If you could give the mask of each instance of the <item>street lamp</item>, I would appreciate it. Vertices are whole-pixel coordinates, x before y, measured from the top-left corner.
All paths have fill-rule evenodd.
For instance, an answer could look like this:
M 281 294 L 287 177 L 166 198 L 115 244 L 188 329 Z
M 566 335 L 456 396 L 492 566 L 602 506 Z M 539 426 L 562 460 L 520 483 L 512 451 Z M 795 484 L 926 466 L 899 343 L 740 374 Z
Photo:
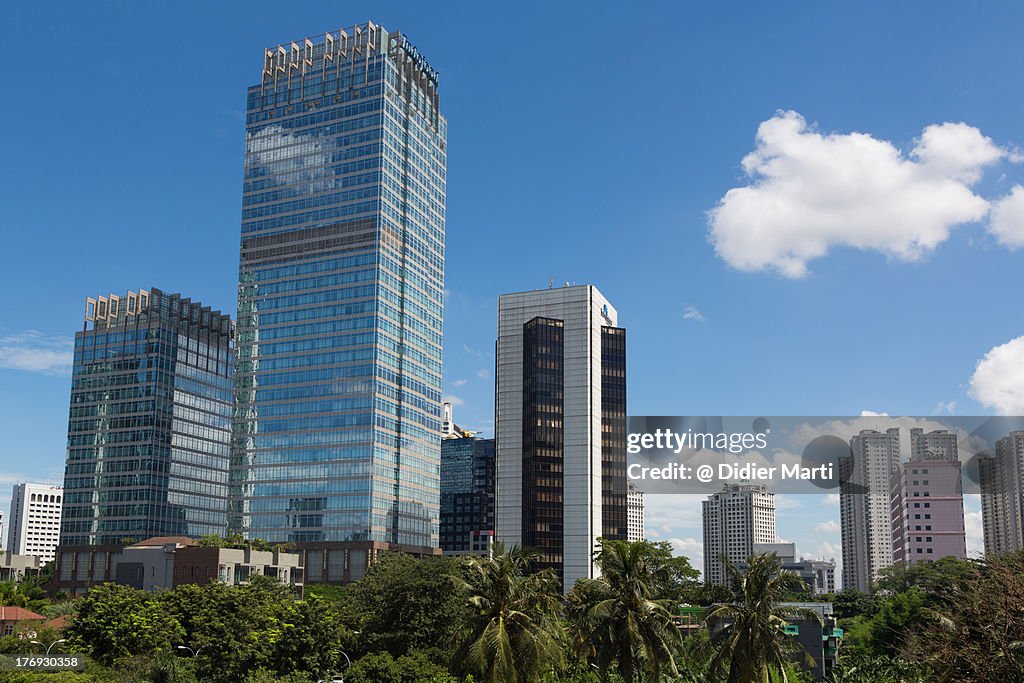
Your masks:
M 319 679 L 316 683 L 344 683 L 344 675 L 340 672 L 335 672 L 332 670 L 328 670 L 325 679 Z M 345 657 L 346 663 L 346 669 L 351 667 L 351 661 L 348 655 L 343 651 L 339 651 L 340 654 Z
M 201 651 L 206 645 L 201 646 L 194 650 L 187 646 L 179 645 L 176 649 L 186 651 L 190 653 L 192 658 L 196 658 Z
M 45 648 L 47 658 L 49 656 L 51 648 L 56 645 L 60 643 L 66 642 L 66 639 L 60 639 L 53 642 L 48 646 L 44 643 L 40 641 L 36 640 L 29 641 L 34 644 L 38 644 Z

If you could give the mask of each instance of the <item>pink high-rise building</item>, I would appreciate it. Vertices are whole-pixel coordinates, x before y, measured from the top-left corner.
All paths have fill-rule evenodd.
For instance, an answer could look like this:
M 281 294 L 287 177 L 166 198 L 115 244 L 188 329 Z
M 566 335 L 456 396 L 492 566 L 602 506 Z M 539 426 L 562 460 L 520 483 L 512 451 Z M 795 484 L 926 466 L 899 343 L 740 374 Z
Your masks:
M 890 487 L 893 563 L 907 565 L 922 561 L 935 560 L 948 556 L 966 558 L 966 545 L 961 468 L 958 456 L 956 435 L 942 430 L 925 433 L 920 429 L 911 429 L 911 460 L 898 466 L 891 478 Z

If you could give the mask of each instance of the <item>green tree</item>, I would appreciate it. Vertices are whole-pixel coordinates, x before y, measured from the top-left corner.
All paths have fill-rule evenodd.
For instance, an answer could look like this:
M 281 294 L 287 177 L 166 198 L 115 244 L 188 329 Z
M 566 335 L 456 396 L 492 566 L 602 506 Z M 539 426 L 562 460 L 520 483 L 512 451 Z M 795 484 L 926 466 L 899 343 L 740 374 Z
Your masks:
M 712 629 L 717 628 L 709 641 L 714 653 L 710 666 L 711 677 L 727 674 L 727 683 L 768 683 L 773 673 L 779 675 L 782 681 L 788 681 L 787 669 L 799 645 L 783 631 L 789 620 L 798 617 L 817 619 L 816 613 L 781 605 L 787 595 L 798 589 L 802 581 L 797 575 L 781 569 L 781 561 L 775 554 L 756 554 L 748 557 L 746 569 L 742 571 L 722 557 L 733 595 L 731 603 L 718 605 L 708 613 L 707 622 Z
M 655 545 L 644 541 L 634 542 L 603 540 L 595 558 L 601 572 L 600 578 L 580 580 L 567 598 L 578 652 L 597 665 L 604 680 L 613 661 L 626 683 L 646 679 L 660 681 L 662 667 L 678 674 L 672 652 L 680 644 L 680 635 L 671 618 L 672 600 L 658 598 L 671 586 L 670 565 Z
M 829 683 L 875 683 L 881 681 L 888 683 L 926 683 L 935 680 L 922 665 L 895 656 L 845 655 L 840 658 L 836 668 L 828 678 Z
M 175 616 L 184 629 L 181 637 L 174 644 L 188 647 L 200 652 L 195 659 L 197 676 L 204 681 L 237 681 L 258 667 L 274 667 L 276 657 L 278 665 L 289 666 L 296 660 L 289 644 L 289 639 L 309 640 L 288 618 L 294 603 L 289 588 L 275 579 L 267 577 L 255 577 L 249 585 L 229 586 L 213 583 L 205 585 L 181 585 L 156 597 L 165 612 Z M 310 627 L 325 634 L 324 647 L 337 647 L 325 638 L 333 631 L 327 624 Z M 311 662 L 323 657 L 323 649 L 310 652 Z
M 531 565 L 540 555 L 515 546 L 507 550 L 499 542 L 491 557 L 471 557 L 469 575 L 464 584 L 469 596 L 468 603 L 471 608 L 454 660 L 461 670 L 490 683 L 525 683 L 539 680 L 545 671 L 559 664 L 562 658 L 563 633 L 560 621 L 561 605 L 557 575 L 549 569 L 531 573 Z
M 922 618 L 906 631 L 906 644 L 902 652 L 903 656 L 928 666 L 939 680 L 971 683 L 986 681 L 1024 681 L 1024 551 L 1002 555 L 988 555 L 974 566 L 969 576 L 960 575 L 934 603 L 921 611 Z
M 458 679 L 451 675 L 445 667 L 430 660 L 426 653 L 420 652 L 395 658 L 387 652 L 379 652 L 364 656 L 353 663 L 352 667 L 344 671 L 344 680 L 348 683 L 458 683 Z
M 150 595 L 131 587 L 109 583 L 93 587 L 78 603 L 77 615 L 67 629 L 65 635 L 74 647 L 106 665 L 121 658 L 152 653 L 182 641 L 185 632 L 176 616 L 167 612 L 159 602 Z
M 460 625 L 467 616 L 466 595 L 461 575 L 466 571 L 457 558 L 439 556 L 420 559 L 404 553 L 384 553 L 369 569 L 365 576 L 347 589 L 342 602 L 350 627 L 360 632 L 353 652 L 355 656 L 384 650 L 397 657 L 417 651 L 428 651 L 434 660 L 447 665 L 450 654 L 443 648 L 455 635 Z

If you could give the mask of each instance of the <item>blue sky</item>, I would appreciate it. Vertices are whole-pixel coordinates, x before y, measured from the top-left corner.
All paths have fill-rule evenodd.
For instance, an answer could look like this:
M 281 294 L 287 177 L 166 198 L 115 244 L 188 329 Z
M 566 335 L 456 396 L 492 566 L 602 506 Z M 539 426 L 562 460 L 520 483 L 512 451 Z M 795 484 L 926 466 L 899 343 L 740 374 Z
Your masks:
M 1023 51 L 1016 47 L 1024 10 L 1018 3 L 663 3 L 627 7 L 619 3 L 306 3 L 171 3 L 18 4 L 7 9 L 0 31 L 9 61 L 0 121 L 4 135 L 0 185 L 3 266 L 0 273 L 0 503 L 5 510 L 11 480 L 61 480 L 70 378 L 62 361 L 88 295 L 152 286 L 174 290 L 234 313 L 238 249 L 245 88 L 259 77 L 263 48 L 369 19 L 409 35 L 441 74 L 442 107 L 449 120 L 447 264 L 446 392 L 455 398 L 458 423 L 492 429 L 493 353 L 497 294 L 570 281 L 595 283 L 616 306 L 629 335 L 629 411 L 634 414 L 858 414 L 863 410 L 905 414 L 1010 412 L 1020 406 L 1019 345 L 1006 345 L 1024 335 L 1020 288 L 1023 201 L 1008 201 L 1024 176 L 1018 148 L 1024 145 Z M 695 548 L 700 526 L 688 511 L 686 520 L 670 516 L 657 533 Z M 779 535 L 817 542 L 803 515 L 780 516 Z M 805 259 L 806 273 L 793 271 L 793 248 L 823 244 L 824 255 Z M 821 520 L 838 519 L 836 506 L 822 505 Z M 993 359 L 972 385 L 978 361 Z M 729 210 L 708 216 L 724 197 Z M 759 240 L 745 226 L 753 215 Z

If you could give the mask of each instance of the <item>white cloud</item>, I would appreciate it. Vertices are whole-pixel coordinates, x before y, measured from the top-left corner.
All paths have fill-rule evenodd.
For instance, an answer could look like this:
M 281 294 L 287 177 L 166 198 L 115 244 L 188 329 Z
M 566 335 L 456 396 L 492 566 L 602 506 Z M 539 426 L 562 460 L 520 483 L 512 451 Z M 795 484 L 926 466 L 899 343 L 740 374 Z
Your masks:
M 470 355 L 474 356 L 478 358 L 483 358 L 483 353 L 470 347 L 468 344 L 463 344 L 464 352 Z
M 822 501 L 822 505 L 837 506 L 840 504 L 840 495 L 837 493 L 831 493 L 823 496 Z
M 74 343 L 73 339 L 62 337 L 49 337 L 37 331 L 29 330 L 0 338 L 0 368 L 26 371 L 52 375 L 68 375 L 72 367 Z
M 464 379 L 459 379 L 452 382 L 452 386 L 456 388 L 460 387 L 466 384 L 468 380 Z
M 781 111 L 758 127 L 755 150 L 741 162 L 749 184 L 729 190 L 708 214 L 709 238 L 719 256 L 734 268 L 745 271 L 773 270 L 793 279 L 806 276 L 809 261 L 826 255 L 835 246 L 877 251 L 900 261 L 920 260 L 947 239 L 953 226 L 984 219 L 990 206 L 987 200 L 971 191 L 985 167 L 1004 157 L 1014 161 L 1018 156 L 996 145 L 976 128 L 958 122 L 927 126 L 908 156 L 890 142 L 862 133 L 819 133 L 795 111 Z
M 691 566 L 703 574 L 704 558 L 704 547 L 703 543 L 695 538 L 689 537 L 683 538 L 673 537 L 666 539 L 672 546 L 675 554 L 685 556 L 689 559 Z
M 822 541 L 816 549 L 816 557 L 824 559 L 836 559 L 836 575 L 841 577 L 841 555 L 842 557 L 841 545 L 826 541 Z
M 879 412 L 868 410 L 863 410 L 859 413 L 861 417 L 886 417 L 890 415 L 886 412 Z
M 830 520 L 818 523 L 814 528 L 816 532 L 823 533 L 835 533 L 839 532 L 840 528 L 837 522 L 833 520 Z
M 701 311 L 695 306 L 691 304 L 687 304 L 684 309 L 683 315 L 682 316 L 683 320 L 692 320 L 696 322 L 705 322 L 705 317 Z
M 976 511 L 965 511 L 964 517 L 967 552 L 968 557 L 977 557 L 984 554 L 984 538 L 982 513 L 980 510 Z
M 957 401 L 951 401 L 945 402 L 940 400 L 933 411 L 933 415 L 946 414 L 952 415 L 955 413 L 957 406 Z
M 479 370 L 478 369 L 477 376 L 482 379 L 486 379 L 490 377 L 490 372 L 486 369 L 483 368 Z
M 999 243 L 1007 248 L 1014 249 L 1024 247 L 1024 186 L 1016 185 L 1011 190 L 1009 194 L 993 203 L 989 225 L 989 230 Z
M 463 399 L 455 395 L 445 395 L 442 399 L 443 402 L 451 403 L 454 406 L 461 406 L 465 403 Z
M 992 408 L 1004 415 L 1024 415 L 1024 335 L 991 349 L 977 364 L 970 381 L 969 394 L 987 407 Z

